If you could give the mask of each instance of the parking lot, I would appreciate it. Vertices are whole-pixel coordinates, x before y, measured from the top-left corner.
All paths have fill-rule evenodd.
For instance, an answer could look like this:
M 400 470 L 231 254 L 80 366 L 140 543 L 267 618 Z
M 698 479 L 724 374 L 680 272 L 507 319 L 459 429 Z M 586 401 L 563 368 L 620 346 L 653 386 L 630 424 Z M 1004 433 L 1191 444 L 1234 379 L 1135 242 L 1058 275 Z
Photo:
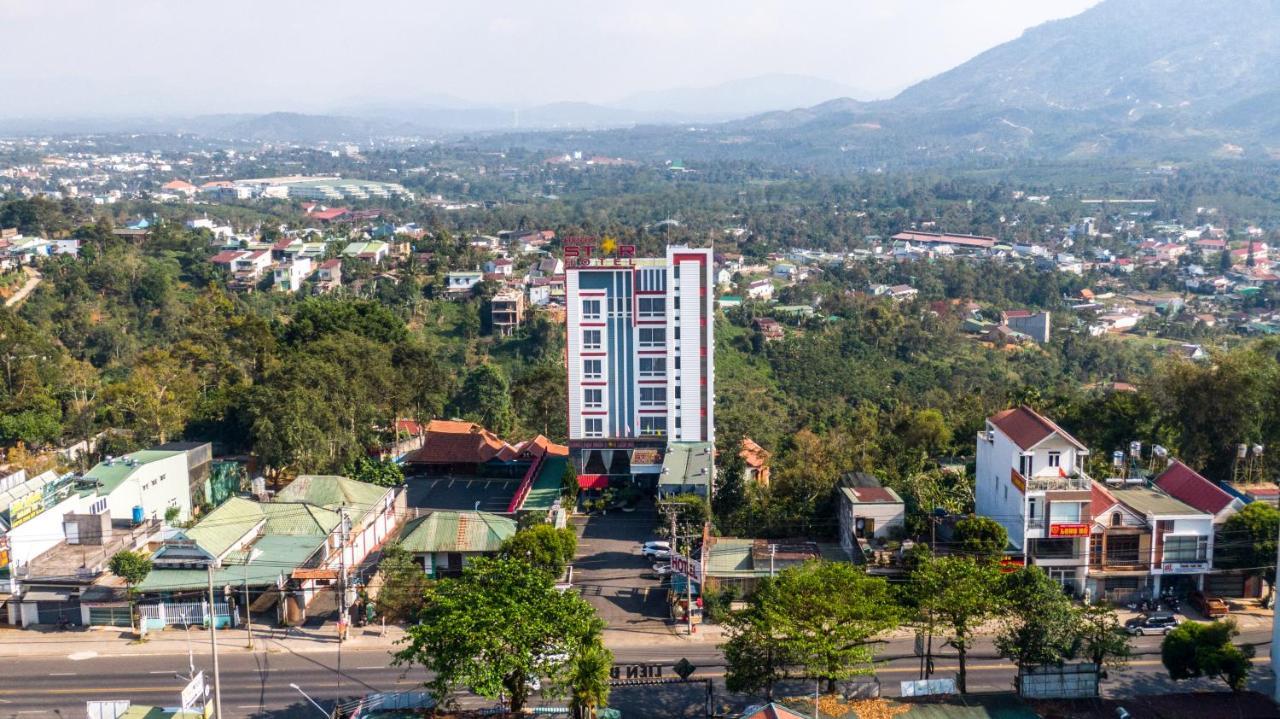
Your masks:
M 579 534 L 579 546 L 574 565 L 574 583 L 585 598 L 595 606 L 611 631 L 642 633 L 671 634 L 667 624 L 669 613 L 664 599 L 665 587 L 658 580 L 646 577 L 654 562 L 646 560 L 640 553 L 641 542 L 652 538 L 656 520 L 656 510 L 651 502 L 644 502 L 633 513 L 613 512 L 598 516 L 573 518 Z
M 415 476 L 407 478 L 409 506 L 429 509 L 452 510 L 476 510 L 491 512 L 505 512 L 519 485 L 520 479 L 493 479 L 459 476 L 434 477 Z

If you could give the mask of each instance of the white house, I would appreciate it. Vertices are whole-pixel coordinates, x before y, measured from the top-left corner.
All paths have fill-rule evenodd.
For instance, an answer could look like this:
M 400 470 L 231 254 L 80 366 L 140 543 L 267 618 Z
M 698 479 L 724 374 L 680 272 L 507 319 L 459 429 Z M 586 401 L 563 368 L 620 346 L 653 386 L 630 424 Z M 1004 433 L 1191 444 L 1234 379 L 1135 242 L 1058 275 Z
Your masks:
M 138 516 L 139 510 L 143 519 L 164 519 L 168 510 L 177 507 L 179 521 L 188 519 L 192 515 L 187 456 L 185 451 L 142 450 L 115 458 L 109 458 L 98 464 L 83 476 L 81 484 L 94 484 L 96 497 L 87 510 L 92 514 L 100 514 L 105 510 L 110 512 L 113 519 L 128 519 Z
M 748 286 L 747 293 L 749 299 L 765 301 L 773 299 L 774 287 L 772 283 L 769 279 L 760 279 L 751 282 Z
M 21 471 L 0 479 L 0 544 L 0 549 L 7 548 L 7 552 L 0 551 L 0 569 L 22 567 L 63 540 L 63 517 L 66 513 L 78 511 L 81 499 L 69 482 L 71 477 L 60 477 L 51 470 L 30 479 Z
M 304 282 L 311 275 L 313 268 L 311 258 L 299 257 L 291 261 L 283 263 L 274 269 L 274 285 L 277 290 L 291 292 L 295 292 L 301 289 Z
M 487 261 L 484 266 L 485 273 L 499 274 L 505 276 L 511 276 L 514 271 L 514 265 L 513 261 L 507 258 L 498 258 Z
M 482 272 L 468 271 L 455 271 L 446 274 L 446 291 L 453 293 L 469 293 L 483 278 Z
M 988 418 L 985 429 L 977 436 L 976 489 L 976 514 L 994 519 L 1006 528 L 1010 544 L 1030 563 L 1042 566 L 1051 577 L 1073 592 L 1083 592 L 1089 558 L 1091 481 L 1082 468 L 1089 449 L 1054 423 L 1028 407 L 1023 406 L 1002 411 Z

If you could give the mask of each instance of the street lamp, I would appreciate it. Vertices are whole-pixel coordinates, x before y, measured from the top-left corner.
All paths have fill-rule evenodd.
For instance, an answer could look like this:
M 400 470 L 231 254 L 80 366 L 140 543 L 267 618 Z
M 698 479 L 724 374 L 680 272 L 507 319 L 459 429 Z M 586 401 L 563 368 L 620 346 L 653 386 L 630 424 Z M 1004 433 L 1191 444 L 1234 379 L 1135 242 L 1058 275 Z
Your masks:
M 326 711 L 314 700 L 295 683 L 290 683 L 289 686 L 298 692 L 324 716 L 328 719 L 331 715 Z

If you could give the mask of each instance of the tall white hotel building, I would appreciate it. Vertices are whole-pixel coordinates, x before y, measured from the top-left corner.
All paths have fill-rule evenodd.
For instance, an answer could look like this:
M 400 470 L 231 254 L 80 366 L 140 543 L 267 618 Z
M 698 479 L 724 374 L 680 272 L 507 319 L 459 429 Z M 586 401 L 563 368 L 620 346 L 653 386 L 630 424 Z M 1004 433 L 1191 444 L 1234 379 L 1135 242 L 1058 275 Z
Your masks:
M 569 445 L 580 475 L 633 476 L 657 475 L 668 442 L 714 442 L 714 369 L 713 258 L 712 249 L 669 246 L 665 258 L 596 258 L 566 266 L 568 406 Z

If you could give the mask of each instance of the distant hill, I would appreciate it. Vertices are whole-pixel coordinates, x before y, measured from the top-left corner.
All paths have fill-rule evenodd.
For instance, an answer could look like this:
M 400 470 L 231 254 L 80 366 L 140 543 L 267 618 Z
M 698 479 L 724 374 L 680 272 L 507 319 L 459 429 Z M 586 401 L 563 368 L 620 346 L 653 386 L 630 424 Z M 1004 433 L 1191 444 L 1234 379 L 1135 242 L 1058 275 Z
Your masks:
M 951 70 L 910 87 L 891 100 L 869 103 L 841 101 L 783 113 L 768 113 L 728 124 L 728 130 L 772 143 L 785 142 L 812 155 L 837 151 L 850 158 L 877 159 L 891 153 L 933 160 L 981 155 L 991 158 L 1085 158 L 1111 156 L 1162 159 L 1216 156 L 1270 157 L 1280 149 L 1280 2 L 1269 0 L 1106 0 L 1077 16 L 1046 23 Z
M 788 74 L 772 74 L 734 80 L 711 86 L 678 88 L 634 94 L 615 103 L 618 108 L 654 113 L 664 113 L 706 120 L 724 120 L 772 111 L 807 107 L 837 98 L 850 97 L 871 98 L 874 93 L 853 88 L 836 82 L 811 76 Z

